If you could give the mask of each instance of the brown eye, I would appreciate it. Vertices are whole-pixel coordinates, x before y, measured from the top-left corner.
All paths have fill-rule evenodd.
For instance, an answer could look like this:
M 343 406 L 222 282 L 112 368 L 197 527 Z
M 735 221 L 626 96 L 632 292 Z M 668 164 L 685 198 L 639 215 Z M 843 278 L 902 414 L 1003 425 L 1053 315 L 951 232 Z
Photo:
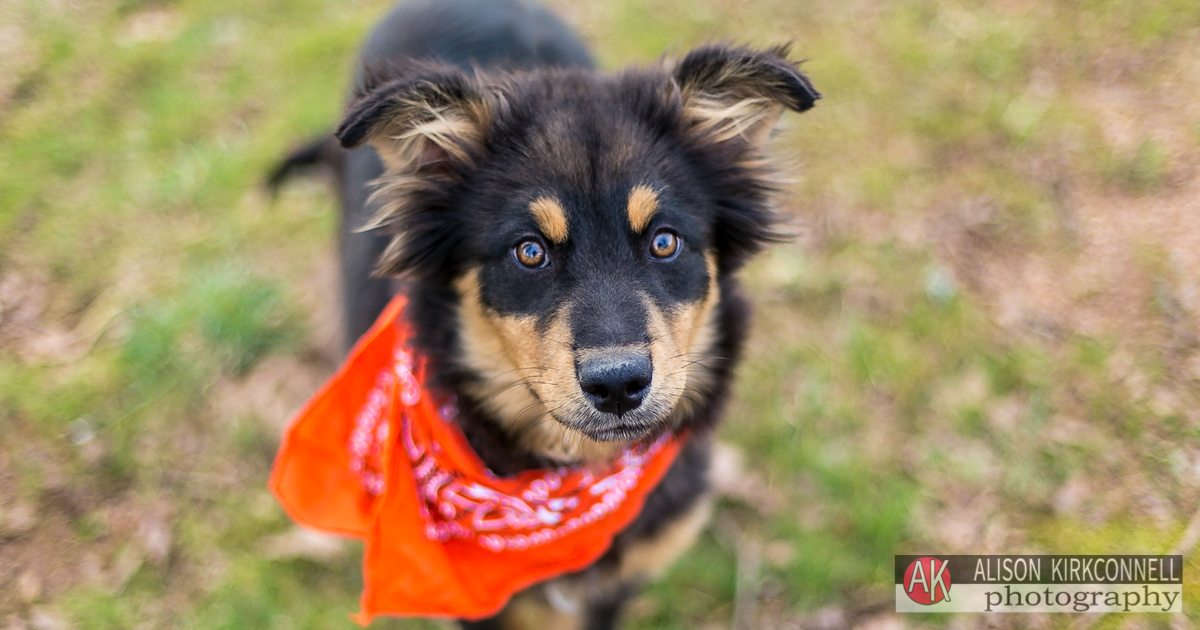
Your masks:
M 531 239 L 520 242 L 513 250 L 514 255 L 517 261 L 523 266 L 529 268 L 538 268 L 543 267 L 547 264 L 548 260 L 544 247 L 540 242 Z
M 650 244 L 650 254 L 653 258 L 660 259 L 669 259 L 673 257 L 678 253 L 680 245 L 680 238 L 672 232 L 665 230 L 661 230 L 654 234 Z

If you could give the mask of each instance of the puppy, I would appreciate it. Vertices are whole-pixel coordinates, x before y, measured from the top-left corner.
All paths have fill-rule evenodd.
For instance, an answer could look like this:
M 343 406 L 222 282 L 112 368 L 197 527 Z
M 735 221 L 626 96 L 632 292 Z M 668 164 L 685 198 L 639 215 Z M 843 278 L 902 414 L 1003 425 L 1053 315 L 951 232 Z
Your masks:
M 275 186 L 301 165 L 323 162 L 335 166 L 342 198 L 341 258 L 347 346 L 363 333 L 396 290 L 405 291 L 416 351 L 426 359 L 431 385 L 459 400 L 458 421 L 469 443 L 489 469 L 499 475 L 609 460 L 632 443 L 653 440 L 667 432 L 687 435 L 684 449 L 635 519 L 592 567 L 521 591 L 494 619 L 462 623 L 465 628 L 615 628 L 622 604 L 689 546 L 708 518 L 709 434 L 719 418 L 746 329 L 747 308 L 734 276 L 739 266 L 777 236 L 764 149 L 771 129 L 783 110 L 806 111 L 821 97 L 782 48 L 763 50 L 713 45 L 651 67 L 608 74 L 596 72 L 581 41 L 551 13 L 521 0 L 414 0 L 397 6 L 367 40 L 349 109 L 334 135 L 294 153 L 271 177 Z

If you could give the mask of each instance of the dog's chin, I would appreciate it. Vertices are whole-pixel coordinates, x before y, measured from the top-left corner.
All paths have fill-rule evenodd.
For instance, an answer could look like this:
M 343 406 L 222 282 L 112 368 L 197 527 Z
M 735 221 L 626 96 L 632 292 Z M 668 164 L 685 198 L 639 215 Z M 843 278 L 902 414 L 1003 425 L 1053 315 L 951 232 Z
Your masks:
M 637 442 L 648 438 L 669 428 L 671 415 L 670 408 L 665 412 L 640 408 L 620 415 L 589 409 L 568 421 L 561 418 L 556 418 L 563 424 L 597 442 Z
M 642 440 L 648 437 L 663 426 L 660 422 L 650 425 L 635 424 L 622 422 L 614 416 L 614 422 L 603 424 L 590 423 L 586 426 L 576 428 L 590 439 L 600 442 L 634 442 Z

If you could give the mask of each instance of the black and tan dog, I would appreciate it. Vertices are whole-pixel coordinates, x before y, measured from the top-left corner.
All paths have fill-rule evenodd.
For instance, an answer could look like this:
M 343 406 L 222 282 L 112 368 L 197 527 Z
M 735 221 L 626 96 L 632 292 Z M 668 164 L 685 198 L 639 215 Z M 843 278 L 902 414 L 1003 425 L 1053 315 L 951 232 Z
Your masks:
M 366 46 L 354 96 L 333 142 L 319 142 L 293 155 L 272 180 L 279 183 L 294 167 L 323 160 L 336 165 L 343 197 L 342 259 L 347 340 L 358 338 L 397 288 L 384 278 L 402 278 L 418 349 L 429 361 L 435 386 L 459 397 L 463 430 L 482 460 L 497 473 L 606 459 L 631 442 L 689 429 L 687 448 L 648 500 L 642 513 L 593 567 L 520 593 L 496 619 L 463 624 L 469 628 L 613 628 L 621 605 L 643 582 L 661 571 L 691 543 L 708 518 L 708 434 L 719 418 L 746 325 L 747 310 L 733 273 L 776 235 L 763 147 L 782 110 L 807 111 L 820 96 L 780 48 L 763 51 L 712 45 L 659 65 L 609 75 L 595 72 L 580 41 L 554 15 L 519 0 L 421 0 L 402 4 L 377 28 Z M 373 230 L 358 231 L 371 215 Z

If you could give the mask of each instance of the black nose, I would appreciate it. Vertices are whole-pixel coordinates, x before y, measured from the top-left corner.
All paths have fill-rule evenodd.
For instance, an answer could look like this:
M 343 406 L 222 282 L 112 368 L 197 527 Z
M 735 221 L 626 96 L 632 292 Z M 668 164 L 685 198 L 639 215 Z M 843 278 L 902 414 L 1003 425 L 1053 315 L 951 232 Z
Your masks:
M 652 364 L 649 357 L 637 352 L 612 352 L 591 357 L 580 363 L 577 370 L 577 377 L 580 385 L 586 396 L 598 410 L 620 416 L 638 407 L 650 385 L 652 377 Z

